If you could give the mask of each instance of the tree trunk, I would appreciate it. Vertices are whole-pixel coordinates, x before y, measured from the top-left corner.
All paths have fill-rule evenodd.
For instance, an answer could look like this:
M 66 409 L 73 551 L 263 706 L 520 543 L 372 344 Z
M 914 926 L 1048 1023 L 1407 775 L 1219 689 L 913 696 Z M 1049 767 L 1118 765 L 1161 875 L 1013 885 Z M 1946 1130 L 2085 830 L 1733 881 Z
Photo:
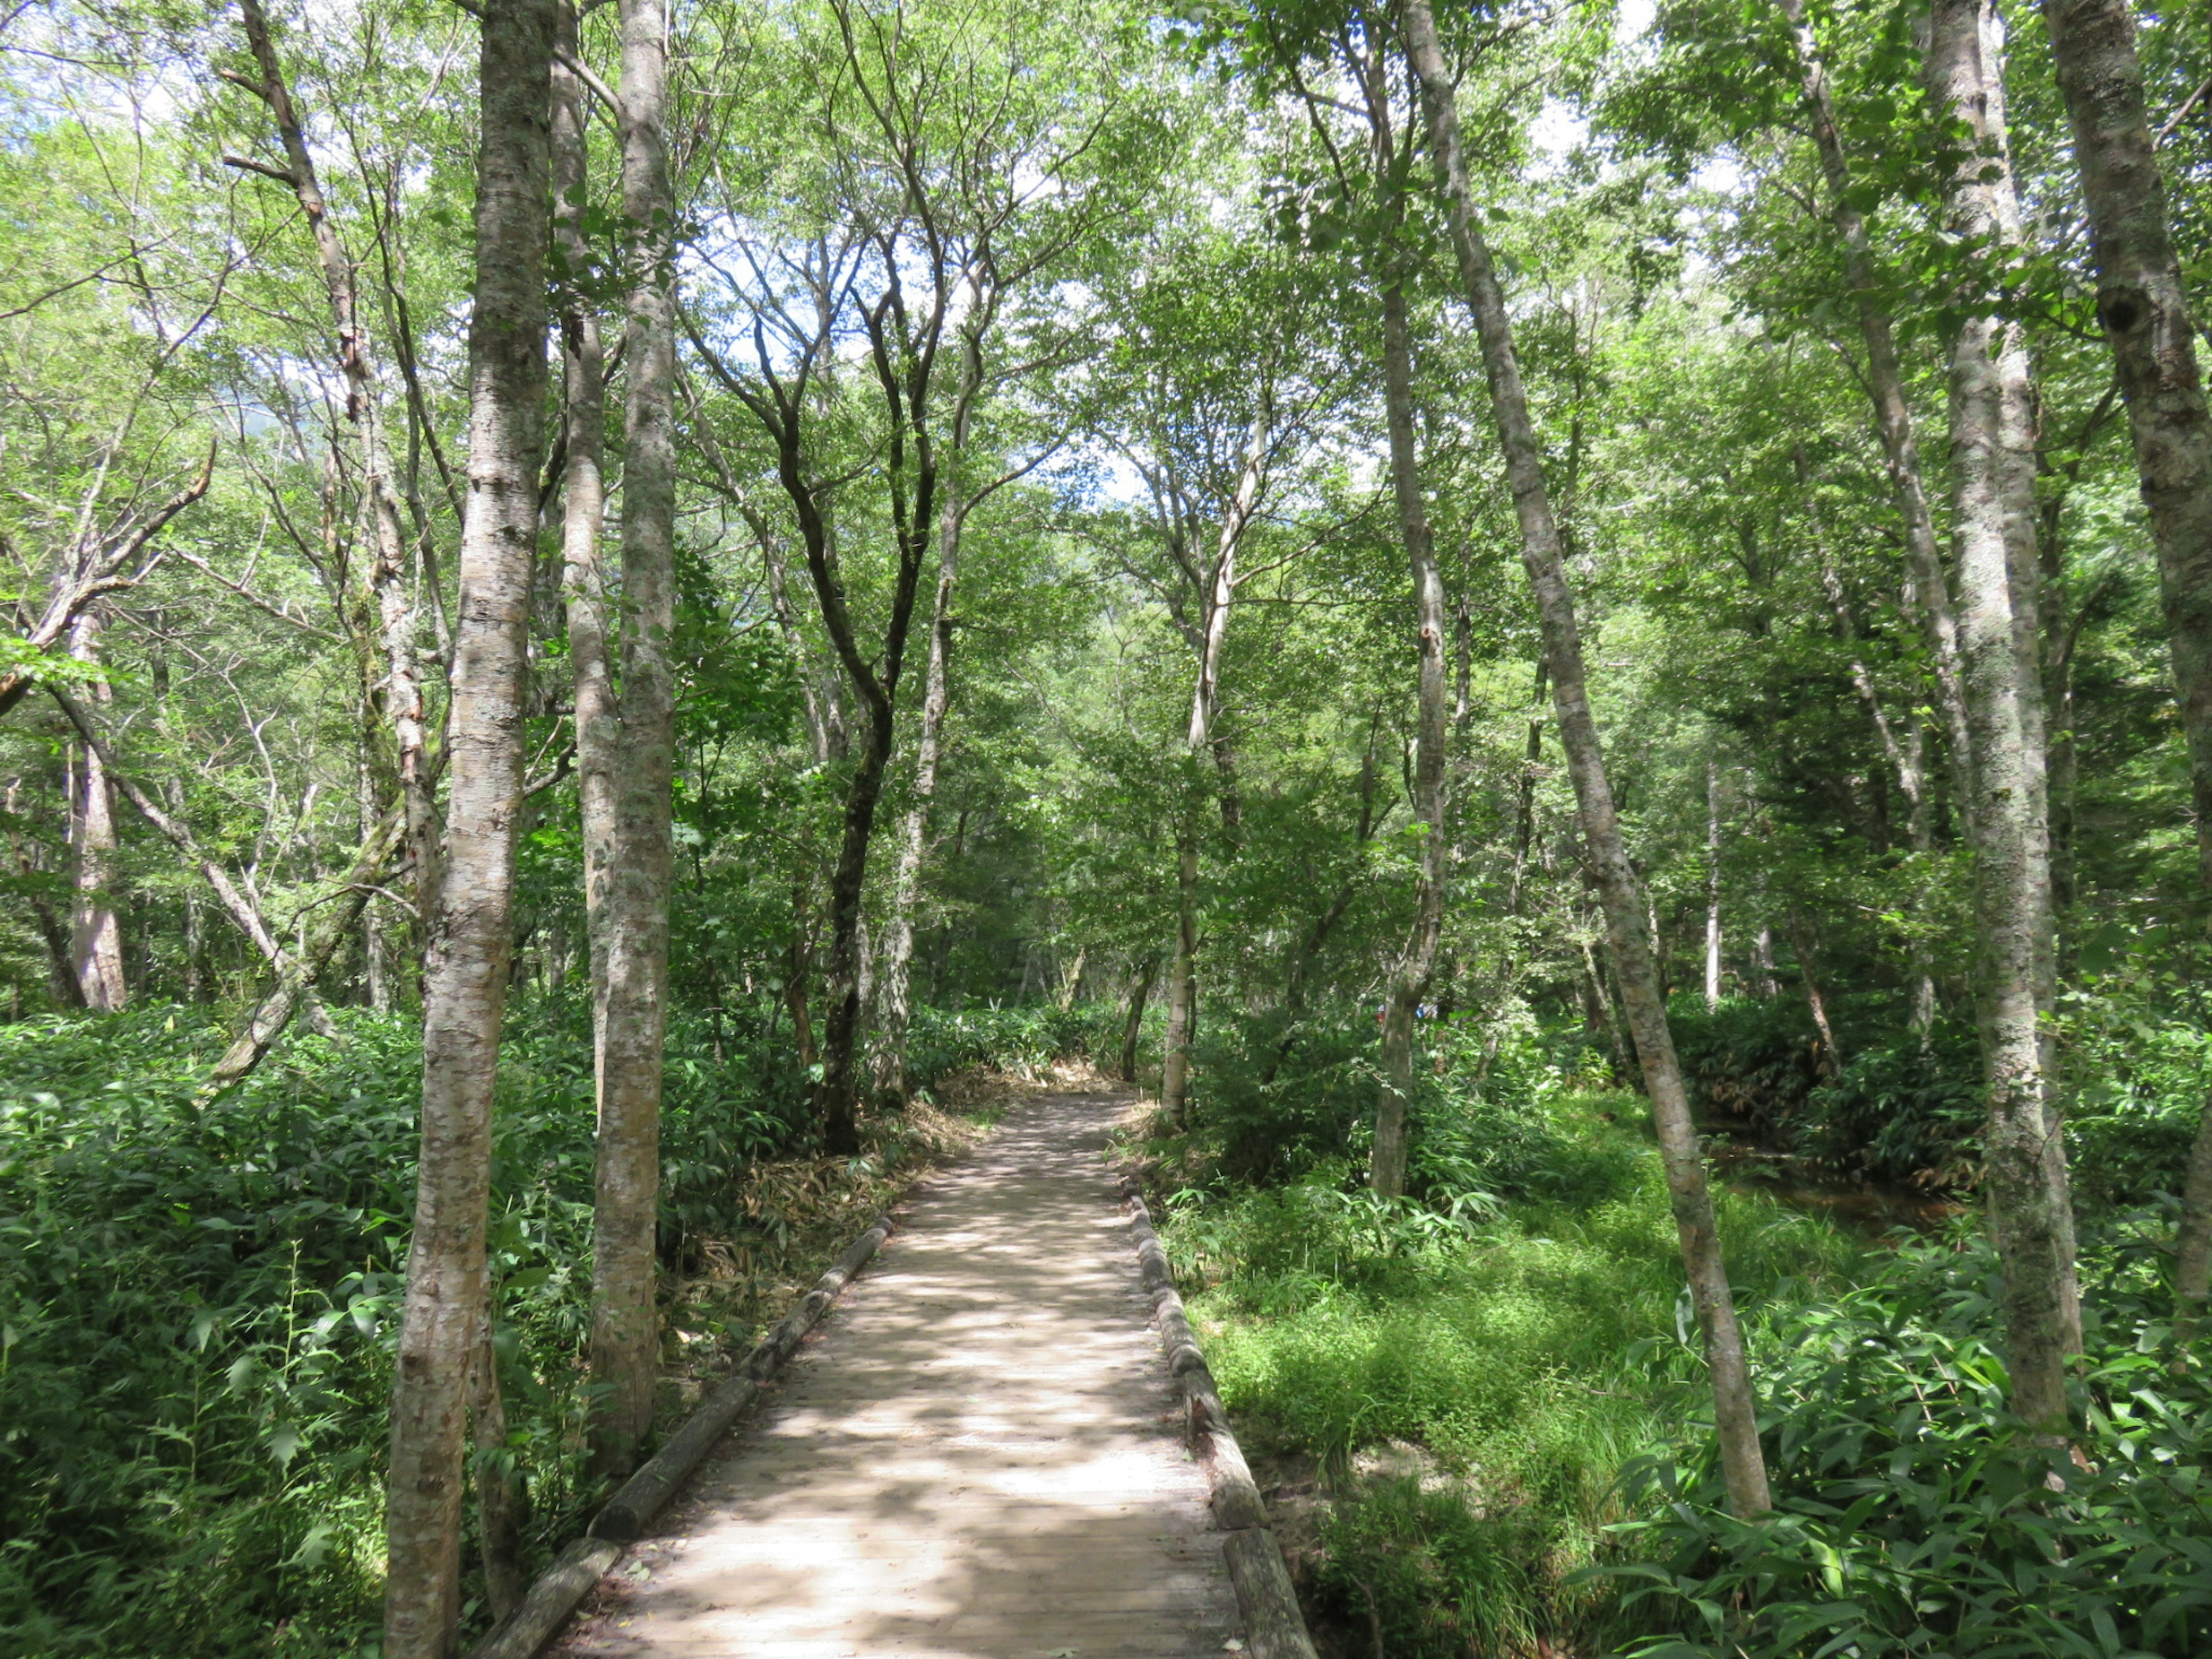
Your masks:
M 1722 999 L 1723 959 L 1720 793 L 1717 763 L 1709 756 L 1706 767 L 1707 816 L 1707 899 L 1705 927 L 1704 990 L 1708 1012 L 1716 1012 Z
M 1133 1085 L 1137 1081 L 1138 1052 L 1146 1005 L 1158 969 L 1158 958 L 1156 955 L 1146 957 L 1130 995 L 1120 1056 L 1120 1077 L 1124 1083 Z
M 1064 977 L 1057 1002 L 1058 1012 L 1064 1016 L 1072 1011 L 1082 982 L 1087 957 L 1087 945 L 1079 946 L 1075 960 Z
M 345 383 L 347 416 L 360 442 L 376 555 L 369 574 L 370 596 L 375 605 L 384 672 L 372 693 L 392 732 L 419 914 L 428 917 L 437 887 L 438 830 L 433 773 L 427 756 L 424 700 L 414 651 L 419 610 L 410 587 L 400 488 L 383 426 L 380 392 L 356 281 L 356 265 L 331 221 L 301 119 L 284 78 L 261 0 L 241 0 L 243 22 L 259 78 L 252 88 L 268 108 L 286 158 L 287 178 L 313 238 L 336 337 L 338 366 Z
M 1427 0 L 1401 0 L 1407 52 L 1422 90 L 1459 273 L 1476 324 L 1522 538 L 1523 557 L 1537 601 L 1562 741 L 1577 793 L 1589 861 L 1598 884 L 1636 1048 L 1652 1105 L 1682 1254 L 1711 1373 L 1722 1465 L 1733 1511 L 1746 1519 L 1766 1511 L 1771 1501 L 1740 1327 L 1723 1261 L 1705 1172 L 1644 927 L 1640 888 L 1626 852 L 1587 693 L 1578 626 L 1515 351 L 1508 312 L 1486 246 L 1476 223 L 1458 129 L 1454 85 L 1440 48 Z
M 1827 73 L 1802 0 L 1777 0 L 1795 33 L 1805 103 L 1843 252 L 1846 275 L 1867 355 L 1866 383 L 1904 531 L 1907 558 L 1923 600 L 1922 615 L 1936 671 L 1937 696 L 1962 815 L 1972 802 L 1970 736 L 1964 700 L 1956 628 L 1937 544 L 1911 416 L 1889 315 L 1882 302 L 1871 243 L 1863 215 L 1852 204 L 1852 180 L 1836 119 Z
M 1872 676 L 1858 648 L 1858 636 L 1848 599 L 1826 543 L 1825 530 L 1814 495 L 1811 467 L 1801 441 L 1793 446 L 1794 462 L 1820 562 L 1820 580 L 1849 657 L 1853 686 L 1876 732 L 1878 740 L 1908 806 L 1907 834 L 1917 867 L 1914 886 L 1916 912 L 1924 912 L 1933 872 L 1932 805 L 1926 783 L 1920 724 L 1917 719 L 1909 721 L 1905 739 L 1901 743 L 1885 709 Z M 1911 981 L 1910 1024 L 1925 1046 L 1930 1037 L 1936 1000 L 1928 942 L 1917 929 L 1908 942 L 1910 976 Z
M 1413 923 L 1393 975 L 1382 1035 L 1380 1085 L 1369 1175 L 1371 1190 L 1386 1198 L 1403 1194 L 1407 1170 L 1414 1023 L 1434 966 L 1442 927 L 1448 860 L 1446 603 L 1421 485 L 1415 432 L 1411 334 L 1402 282 L 1387 283 L 1382 295 L 1387 422 L 1394 489 L 1402 540 L 1411 567 L 1418 631 L 1418 714 L 1413 805 L 1424 830 Z
M 109 886 L 115 875 L 118 845 L 112 793 L 100 753 L 89 745 L 82 748 L 72 793 L 70 836 L 75 854 L 73 883 L 76 896 L 70 927 L 71 964 L 84 1008 L 94 1012 L 118 1012 L 128 1001 L 118 924 Z M 80 664 L 97 665 L 103 614 L 97 607 L 82 613 L 70 630 L 70 653 Z M 92 683 L 91 695 L 104 702 L 112 695 L 104 678 Z
M 1187 829 L 1177 837 L 1176 930 L 1170 971 L 1169 996 L 1165 1023 L 1160 1099 L 1163 1111 L 1170 1124 L 1182 1126 L 1187 1106 L 1189 1066 L 1195 1015 L 1195 955 L 1197 945 L 1198 848 L 1195 835 Z
M 1968 821 L 1975 851 L 1978 1010 L 1987 1085 L 1990 1220 L 2002 1261 L 2012 1410 L 2045 1431 L 2064 1431 L 2064 1357 L 2081 1346 L 2070 1208 L 2060 1128 L 2050 1095 L 2048 1024 L 2055 986 L 2035 584 L 2033 475 L 2006 444 L 2027 440 L 2021 425 L 2030 396 L 2026 346 L 2018 325 L 1969 312 L 1952 347 L 1950 380 L 1954 539 L 1961 605 L 1960 635 L 1976 789 Z M 1984 0 L 1934 0 L 1927 70 L 1931 95 L 1965 124 L 1973 142 L 1944 180 L 1951 228 L 2001 248 L 2019 240 L 1994 21 Z
M 522 1531 L 527 1519 L 527 1499 L 511 1449 L 494 1343 L 492 1310 L 489 1301 L 479 1328 L 471 1370 L 470 1408 L 474 1487 L 477 1498 L 479 1541 L 489 1606 L 495 1620 L 505 1620 L 521 1602 L 529 1584 L 522 1568 Z
M 434 892 L 424 975 L 423 1078 L 417 1196 L 393 1392 L 388 1494 L 384 1659 L 445 1659 L 453 1648 L 458 1605 L 459 1517 L 465 1472 L 464 1421 L 471 1361 L 485 1302 L 485 1248 L 493 1097 L 512 937 L 510 909 L 527 702 L 526 649 L 543 451 L 552 0 L 485 0 L 481 51 L 482 113 L 476 213 L 476 295 L 469 327 L 471 419 L 447 754 L 451 794 L 444 875 Z
M 665 0 L 622 0 L 622 191 L 629 269 L 635 273 L 628 297 L 622 515 L 622 607 L 617 750 L 607 761 L 613 784 L 611 854 L 601 866 L 606 982 L 598 1116 L 591 1376 L 597 1394 L 591 1424 L 591 1473 L 609 1480 L 628 1474 L 652 1425 L 659 1356 L 655 1242 L 659 1178 L 659 1142 L 668 973 L 668 900 L 672 869 L 673 670 L 668 655 L 674 621 L 674 212 L 665 145 L 667 15 Z
M 2188 750 L 2202 891 L 2212 894 L 2212 424 L 2145 104 L 2132 12 L 2123 0 L 2047 0 L 2044 7 L 2059 86 L 2068 109 L 2099 275 L 2097 312 L 2112 349 L 2157 550 L 2172 670 Z M 2178 1243 L 2176 1338 L 2186 1344 L 2203 1315 L 2212 1276 L 2212 1103 L 2208 1103 L 2192 1152 Z
M 1200 864 L 1200 766 L 1214 743 L 1214 726 L 1218 709 L 1220 665 L 1236 586 L 1236 554 L 1264 483 L 1273 426 L 1272 410 L 1263 392 L 1261 408 L 1253 421 L 1232 497 L 1220 527 L 1214 556 L 1199 599 L 1202 617 L 1196 640 L 1199 658 L 1188 727 L 1177 830 L 1177 924 L 1164 1054 L 1161 1104 L 1170 1122 L 1185 1122 L 1192 1044 L 1194 1041 Z M 1224 828 L 1231 828 L 1227 802 L 1234 797 L 1224 794 Z
M 963 380 L 951 435 L 951 449 L 938 527 L 939 561 L 926 665 L 922 708 L 909 800 L 901 822 L 890 906 L 878 973 L 878 1037 L 873 1060 L 873 1085 L 880 1103 L 892 1110 L 903 1106 L 909 1087 L 906 1069 L 906 1046 L 911 1015 L 911 980 L 914 929 L 929 816 L 937 782 L 943 727 L 949 708 L 949 664 L 953 623 L 952 609 L 966 509 L 961 471 L 967 447 L 973 405 L 981 385 L 981 331 L 972 326 L 963 331 Z
M 1794 906 L 1788 914 L 1790 942 L 1798 963 L 1809 1013 L 1814 1024 L 1821 1050 L 1820 1067 L 1832 1078 L 1840 1071 L 1844 1060 L 1828 1015 L 1826 998 L 1820 984 L 1811 939 Z

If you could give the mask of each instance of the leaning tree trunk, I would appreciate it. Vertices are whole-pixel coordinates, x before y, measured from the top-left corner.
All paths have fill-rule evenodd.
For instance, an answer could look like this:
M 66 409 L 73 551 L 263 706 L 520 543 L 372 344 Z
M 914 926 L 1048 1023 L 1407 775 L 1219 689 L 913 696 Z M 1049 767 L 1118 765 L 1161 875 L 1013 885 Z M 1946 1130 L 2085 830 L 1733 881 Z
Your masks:
M 628 297 L 622 517 L 622 624 L 618 631 L 620 682 L 615 720 L 599 725 L 617 747 L 605 759 L 612 819 L 599 869 L 605 981 L 599 1052 L 591 1372 L 596 1395 L 591 1425 L 591 1472 L 609 1480 L 628 1474 L 652 1425 L 659 1354 L 655 1242 L 659 1183 L 659 1143 L 668 974 L 668 900 L 672 869 L 673 674 L 669 654 L 674 617 L 674 210 L 665 144 L 667 13 L 665 0 L 622 0 L 622 191 L 632 283 Z
M 1523 558 L 1536 598 L 1559 726 L 1629 1021 L 1653 1110 L 1688 1282 L 1705 1340 L 1714 1394 L 1719 1449 L 1731 1508 L 1740 1517 L 1752 1518 L 1771 1506 L 1741 1330 L 1722 1253 L 1709 1186 L 1645 933 L 1640 885 L 1627 855 L 1588 696 L 1578 627 L 1504 299 L 1485 241 L 1476 224 L 1457 121 L 1454 84 L 1440 49 L 1428 0 L 1401 0 L 1407 47 L 1422 92 L 1458 268 L 1476 324 L 1522 538 Z
M 1953 345 L 1950 371 L 1953 519 L 1960 605 L 1960 641 L 1972 736 L 1975 794 L 1967 819 L 1975 849 L 1978 1006 L 1986 1078 L 1990 1224 L 2002 1261 L 2013 1411 L 2046 1431 L 2064 1427 L 2064 1356 L 2081 1346 L 2072 1224 L 2062 1134 L 2050 1093 L 2048 1037 L 2055 968 L 2035 589 L 2033 476 L 2005 441 L 2019 441 L 2030 395 L 2027 350 L 2019 326 L 1969 308 Z M 1958 233 L 2002 247 L 2019 242 L 1993 20 L 1984 0 L 1936 0 L 1930 10 L 1928 77 L 1931 95 L 1963 121 L 1973 141 L 1944 179 L 1950 225 Z
M 544 403 L 550 82 L 554 0 L 486 0 L 482 34 L 475 300 L 469 331 L 471 407 L 468 499 L 461 544 L 447 767 L 451 788 L 443 878 L 434 894 L 424 971 L 423 1075 L 417 1195 L 395 1375 L 386 1519 L 388 1550 L 383 1650 L 386 1659 L 442 1659 L 452 1650 L 458 1613 L 459 1522 L 465 1471 L 464 1425 L 473 1352 L 485 1299 L 485 1249 L 493 1097 L 512 943 L 511 899 L 527 704 L 526 645 L 537 532 Z
M 281 171 L 228 156 L 227 162 L 276 178 L 291 188 L 314 241 L 334 331 L 338 367 L 345 384 L 347 417 L 359 441 L 375 553 L 368 577 L 383 656 L 383 673 L 369 692 L 392 730 L 419 915 L 428 915 L 435 890 L 438 832 L 433 770 L 428 755 L 424 698 L 414 647 L 419 616 L 410 585 L 398 479 L 383 424 L 381 395 L 356 282 L 357 267 L 331 222 L 302 121 L 284 76 L 261 0 L 241 0 L 241 15 L 258 79 L 240 79 L 267 107 L 287 162 Z
M 1842 641 L 1848 651 L 1853 686 L 1873 725 L 1884 755 L 1908 804 L 1907 830 L 1916 866 L 1913 905 L 1917 915 L 1926 911 L 1933 862 L 1932 805 L 1926 784 L 1920 720 L 1912 717 L 1901 742 L 1887 714 L 1859 646 L 1856 625 L 1843 583 L 1834 564 L 1814 493 L 1811 467 L 1802 441 L 1793 446 L 1794 462 L 1820 562 L 1820 578 Z M 1911 986 L 1909 1022 L 1925 1049 L 1931 1039 L 1936 999 L 1929 944 L 1917 928 L 1909 944 Z
M 1133 1085 L 1137 1079 L 1139 1047 L 1146 1005 L 1159 966 L 1157 954 L 1145 957 L 1130 994 L 1119 1060 L 1119 1074 L 1123 1083 Z
M 1904 532 L 1907 557 L 1924 605 L 1923 616 L 1936 672 L 1937 696 L 1962 816 L 1972 801 L 1970 738 L 1960 665 L 1956 628 L 1937 544 L 1904 378 L 1863 215 L 1853 204 L 1853 183 L 1836 118 L 1826 68 L 1806 14 L 1805 0 L 1777 0 L 1795 33 L 1803 94 L 1822 172 L 1832 198 L 1832 215 L 1842 243 L 1845 271 L 1867 355 L 1866 384 Z
M 2060 88 L 2068 109 L 2099 272 L 2097 313 L 2112 349 L 2158 554 L 2172 668 L 2188 752 L 2203 892 L 2212 895 L 2212 424 L 2146 111 L 2133 16 L 2124 0 L 2047 0 L 2044 8 Z M 2203 1314 L 2212 1279 L 2212 1109 L 2201 1120 L 2184 1199 L 2176 1274 L 2176 1340 L 2187 1343 Z
M 1413 1029 L 1417 1010 L 1433 970 L 1441 933 L 1447 872 L 1446 603 L 1420 481 L 1415 432 L 1411 335 L 1402 281 L 1392 280 L 1383 288 L 1382 304 L 1388 436 L 1401 535 L 1411 566 L 1418 634 L 1418 708 L 1413 806 L 1424 828 L 1413 924 L 1393 975 L 1382 1032 L 1379 1090 L 1369 1175 L 1371 1190 L 1388 1198 L 1405 1190 L 1409 1148 L 1408 1109 L 1412 1090 Z

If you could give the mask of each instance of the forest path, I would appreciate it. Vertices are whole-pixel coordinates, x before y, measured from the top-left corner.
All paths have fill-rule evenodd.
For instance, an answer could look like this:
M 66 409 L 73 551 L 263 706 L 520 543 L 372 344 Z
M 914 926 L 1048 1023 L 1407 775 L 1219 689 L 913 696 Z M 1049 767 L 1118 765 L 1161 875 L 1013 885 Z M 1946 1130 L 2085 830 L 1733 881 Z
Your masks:
M 835 1659 L 883 1655 L 951 1659 L 1147 1659 L 1218 1655 L 1243 1631 L 1207 1506 L 1207 1483 L 1179 1436 L 1180 1408 L 1152 1328 L 1118 1189 L 1102 1154 L 1128 1098 L 1105 1093 L 1047 1095 L 1018 1106 L 978 1149 L 916 1190 L 896 1231 L 758 1410 L 705 1462 L 686 1495 L 625 1558 L 599 1609 L 554 1650 L 561 1655 Z

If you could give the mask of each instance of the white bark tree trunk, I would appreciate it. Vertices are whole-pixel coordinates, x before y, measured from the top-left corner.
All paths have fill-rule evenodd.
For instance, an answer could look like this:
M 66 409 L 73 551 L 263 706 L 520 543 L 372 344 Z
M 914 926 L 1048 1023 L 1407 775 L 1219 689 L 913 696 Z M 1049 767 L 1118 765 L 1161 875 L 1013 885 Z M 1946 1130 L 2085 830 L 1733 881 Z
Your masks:
M 1970 311 L 1953 345 L 1950 371 L 1953 520 L 1960 605 L 1960 629 L 1976 792 L 1968 819 L 1975 849 L 1978 1007 L 1988 1086 L 1989 1217 L 2002 1261 L 2012 1410 L 2046 1432 L 2065 1429 L 2064 1358 L 2081 1340 L 2062 1136 L 2049 1092 L 2045 1034 L 2054 961 L 2033 581 L 2033 478 L 2004 448 L 2028 397 L 2027 351 L 2018 325 Z M 2002 83 L 1985 0 L 1933 0 L 1927 71 L 1931 94 L 1965 123 L 1974 142 L 1945 179 L 1951 228 L 2001 246 L 2017 241 L 2018 217 L 2007 155 Z
M 621 674 L 613 734 L 618 749 L 605 760 L 612 811 L 608 857 L 600 866 L 605 983 L 598 1109 L 591 1369 L 597 1395 L 591 1426 L 592 1473 L 608 1480 L 628 1474 L 651 1427 L 659 1361 L 656 1230 L 659 1176 L 659 1142 L 668 977 L 668 901 L 672 873 L 673 668 L 669 655 L 674 618 L 675 207 L 665 142 L 668 20 L 665 0 L 621 0 L 622 197 L 631 284 L 627 298 L 623 464 L 621 495 L 623 618 L 617 635 Z
M 69 835 L 75 854 L 73 877 L 75 896 L 70 927 L 72 966 L 84 1006 L 94 1013 L 121 1011 L 128 1000 L 119 927 L 109 887 L 116 874 L 117 837 L 112 792 L 100 752 L 88 744 L 80 750 L 74 776 Z M 80 615 L 70 631 L 70 655 L 80 664 L 97 665 L 104 617 L 96 607 Z M 112 695 L 105 678 L 94 680 L 89 690 L 97 702 L 106 702 Z
M 434 891 L 424 975 L 423 1081 L 416 1204 L 394 1383 L 386 1519 L 388 1541 L 384 1659 L 446 1659 L 453 1648 L 458 1608 L 459 1519 L 465 1467 L 465 1418 L 473 1354 L 483 1311 L 492 1105 L 512 944 L 511 900 L 526 708 L 526 634 L 537 536 L 544 424 L 552 0 L 486 0 L 482 29 L 480 140 L 476 211 L 476 297 L 469 329 L 471 415 L 448 742 L 450 796 L 444 877 Z

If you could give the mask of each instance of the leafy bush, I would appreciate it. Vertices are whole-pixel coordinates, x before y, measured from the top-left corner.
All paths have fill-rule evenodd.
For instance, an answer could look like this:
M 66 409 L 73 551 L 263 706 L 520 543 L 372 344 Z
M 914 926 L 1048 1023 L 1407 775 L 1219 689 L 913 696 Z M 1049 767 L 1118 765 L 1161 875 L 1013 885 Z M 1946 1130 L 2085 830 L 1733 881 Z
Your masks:
M 1925 1048 L 1913 1036 L 1853 1053 L 1836 1077 L 1813 1090 L 1790 1129 L 1789 1148 L 1839 1176 L 1940 1188 L 1969 1186 L 1978 1176 L 1980 1132 L 1984 1114 L 1980 1056 L 1973 1031 L 1956 1022 L 1939 1019 Z
M 2068 998 L 2062 1025 L 2067 1073 L 2081 1080 L 2067 1103 L 2067 1121 L 2078 1187 L 2087 1198 L 2120 1206 L 2144 1204 L 2158 1194 L 2179 1193 L 2197 1123 L 2212 1099 L 2212 1033 L 2202 1014 L 2177 1011 L 2171 995 L 2146 994 L 2141 984 L 2106 984 Z
M 1700 1122 L 1706 1127 L 1743 1126 L 1770 1143 L 1778 1144 L 1789 1136 L 1820 1079 L 1816 1033 L 1806 1008 L 1794 999 L 1729 998 L 1710 1011 L 1699 999 L 1681 995 L 1672 1000 L 1668 1012 L 1675 1045 Z
M 1842 1296 L 1780 1306 L 1754 1334 L 1759 1387 L 1773 1430 L 1771 1461 L 1778 1514 L 1753 1528 L 1728 1517 L 1714 1459 L 1703 1444 L 1685 1462 L 1656 1457 L 1635 1467 L 1630 1486 L 1641 1516 L 1619 1529 L 1641 1564 L 1613 1568 L 1669 1634 L 1635 1647 L 1637 1655 L 1796 1659 L 1829 1655 L 2198 1655 L 2212 1648 L 2212 1486 L 2205 1481 L 2208 1390 L 2203 1371 L 2174 1376 L 2157 1352 L 2166 1292 L 2140 1220 L 2123 1218 L 2094 1240 L 2083 1264 L 2094 1321 L 2073 1448 L 2036 1444 L 2004 1413 L 2005 1366 L 1992 1340 L 1996 1267 L 1987 1242 L 1966 1230 L 1939 1243 L 1905 1245 L 1868 1283 Z

